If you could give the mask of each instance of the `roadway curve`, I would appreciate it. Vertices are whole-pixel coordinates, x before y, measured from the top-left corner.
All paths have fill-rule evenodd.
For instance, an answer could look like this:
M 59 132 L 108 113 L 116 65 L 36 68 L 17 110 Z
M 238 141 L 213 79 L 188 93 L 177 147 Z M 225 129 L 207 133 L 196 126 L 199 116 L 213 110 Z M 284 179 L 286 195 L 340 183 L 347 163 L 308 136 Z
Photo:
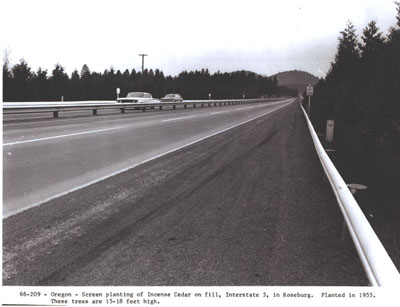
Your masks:
M 254 120 L 91 185 L 3 219 L 3 285 L 16 285 L 220 285 L 366 285 L 367 281 L 355 251 L 345 246 L 340 240 L 342 220 L 337 204 L 327 184 L 322 182 L 322 171 L 298 104 L 292 103 L 269 114 L 265 111 L 256 113 L 244 112 L 246 119 L 266 113 Z M 74 147 L 98 148 L 92 152 L 94 160 L 100 154 L 99 139 L 79 141 L 74 138 L 67 143 Z M 194 134 L 202 125 L 178 125 L 183 119 L 170 120 L 176 134 L 185 129 Z M 151 136 L 151 129 L 138 119 L 139 140 Z M 138 136 L 128 128 L 119 130 L 126 140 L 134 142 Z M 32 160 L 40 153 L 46 154 L 38 145 Z M 106 162 L 113 157 L 106 154 L 100 161 Z M 154 150 L 149 143 L 142 153 Z M 170 129 L 165 136 L 169 140 L 173 139 Z M 171 144 L 179 145 L 179 135 Z M 115 125 L 130 125 L 124 121 Z M 181 113 L 187 116 L 200 113 Z M 10 138 L 4 142 L 17 142 Z M 56 146 L 51 148 L 57 153 Z M 223 110 L 215 108 L 213 112 Z

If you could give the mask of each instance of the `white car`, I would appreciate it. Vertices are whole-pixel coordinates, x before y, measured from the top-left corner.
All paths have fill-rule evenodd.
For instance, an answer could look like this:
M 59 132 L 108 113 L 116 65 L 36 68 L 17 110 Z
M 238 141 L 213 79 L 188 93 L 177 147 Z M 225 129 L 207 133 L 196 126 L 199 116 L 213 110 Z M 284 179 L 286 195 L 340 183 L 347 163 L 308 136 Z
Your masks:
M 179 95 L 181 94 L 166 94 L 168 95 L 164 95 L 166 96 L 161 98 L 161 102 L 183 102 L 183 98 Z
M 159 102 L 159 99 L 154 99 L 150 93 L 142 92 L 129 92 L 126 97 L 120 98 L 117 99 L 117 103 L 155 103 Z

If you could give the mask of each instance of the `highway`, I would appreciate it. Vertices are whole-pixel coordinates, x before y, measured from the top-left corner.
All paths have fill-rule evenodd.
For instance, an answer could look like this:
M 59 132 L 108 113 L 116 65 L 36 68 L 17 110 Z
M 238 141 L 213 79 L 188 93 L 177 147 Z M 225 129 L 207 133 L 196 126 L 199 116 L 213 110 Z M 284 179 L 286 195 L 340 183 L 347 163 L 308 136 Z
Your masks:
M 223 108 L 207 108 L 202 110 L 154 112 L 148 114 L 134 113 L 96 118 L 67 118 L 55 121 L 50 119 L 36 122 L 11 123 L 3 125 L 3 155 L 4 159 L 3 216 L 8 216 L 29 207 L 37 205 L 54 197 L 89 184 L 127 169 L 133 166 L 181 147 L 218 132 L 286 105 L 288 101 Z
M 215 285 L 367 285 L 368 281 L 355 251 L 340 240 L 343 220 L 328 184 L 322 181 L 322 170 L 298 104 L 293 99 L 281 102 L 189 110 L 124 114 L 114 116 L 52 120 L 4 124 L 3 147 L 4 166 L 3 211 L 3 285 L 167 285 Z

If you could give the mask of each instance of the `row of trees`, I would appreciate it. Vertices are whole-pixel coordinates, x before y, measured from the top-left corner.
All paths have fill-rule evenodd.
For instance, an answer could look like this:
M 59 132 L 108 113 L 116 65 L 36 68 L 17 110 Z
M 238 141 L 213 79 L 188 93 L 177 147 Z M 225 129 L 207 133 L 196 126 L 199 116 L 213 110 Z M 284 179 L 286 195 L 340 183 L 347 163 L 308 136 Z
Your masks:
M 59 101 L 63 95 L 64 100 L 111 100 L 116 98 L 116 88 L 121 88 L 121 97 L 132 91 L 144 91 L 152 93 L 154 97 L 159 97 L 171 92 L 181 93 L 185 99 L 207 99 L 210 92 L 213 99 L 232 98 L 242 98 L 244 92 L 247 99 L 267 95 L 297 95 L 294 90 L 279 86 L 276 78 L 263 77 L 251 72 L 241 71 L 230 73 L 224 73 L 218 72 L 211 75 L 207 69 L 199 71 L 185 71 L 174 77 L 169 76 L 165 77 L 161 70 L 144 70 L 143 74 L 134 70 L 116 71 L 112 68 L 106 70 L 102 73 L 91 72 L 87 65 L 83 65 L 80 74 L 76 69 L 69 77 L 61 65 L 57 64 L 49 76 L 47 71 L 40 68 L 34 73 L 26 61 L 22 59 L 11 68 L 6 57 L 3 66 L 3 96 L 4 101 Z
M 377 26 L 376 21 L 371 21 L 363 31 L 360 39 L 356 34 L 356 29 L 350 21 L 345 30 L 340 33 L 338 49 L 330 70 L 326 77 L 316 85 L 313 100 L 311 117 L 318 125 L 323 127 L 327 119 L 335 119 L 336 146 L 341 150 L 357 154 L 356 162 L 366 162 L 359 167 L 373 188 L 386 188 L 391 187 L 396 191 L 400 185 L 400 2 L 396 2 L 397 6 L 397 23 L 389 29 L 389 34 L 385 36 Z

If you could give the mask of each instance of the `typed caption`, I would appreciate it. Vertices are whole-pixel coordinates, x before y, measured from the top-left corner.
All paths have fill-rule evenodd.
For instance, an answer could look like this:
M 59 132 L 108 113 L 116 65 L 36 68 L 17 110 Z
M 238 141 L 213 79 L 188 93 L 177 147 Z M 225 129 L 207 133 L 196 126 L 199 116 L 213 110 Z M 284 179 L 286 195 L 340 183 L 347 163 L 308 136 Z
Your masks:
M 2 305 L 14 305 L 18 304 L 27 306 L 31 305 L 64 306 L 109 306 L 118 305 L 122 306 L 133 305 L 166 306 L 192 306 L 208 304 L 220 306 L 227 306 L 247 304 L 254 306 L 285 306 L 293 304 L 300 306 L 312 306 L 320 304 L 336 306 L 341 303 L 352 306 L 375 306 L 385 301 L 387 307 L 386 298 L 389 303 L 392 299 L 393 292 L 378 288 L 368 287 L 18 287 L 2 287 L 4 294 L 2 301 Z

